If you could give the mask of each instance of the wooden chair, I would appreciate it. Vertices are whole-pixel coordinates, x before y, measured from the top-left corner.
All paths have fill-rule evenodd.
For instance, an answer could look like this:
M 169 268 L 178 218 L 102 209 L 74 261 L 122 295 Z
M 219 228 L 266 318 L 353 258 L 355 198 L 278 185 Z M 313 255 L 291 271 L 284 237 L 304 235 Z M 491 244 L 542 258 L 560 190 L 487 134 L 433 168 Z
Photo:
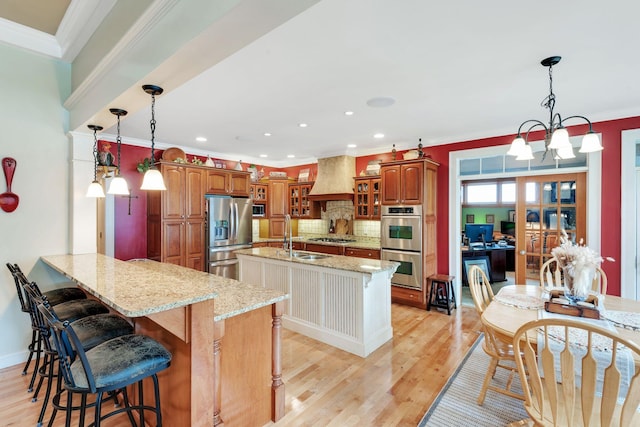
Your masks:
M 551 257 L 545 262 L 543 264 L 540 270 L 540 285 L 544 288 L 562 287 L 563 285 L 562 272 L 555 257 Z M 607 277 L 601 267 L 597 267 L 593 282 L 592 289 L 595 292 L 606 296 L 607 288 Z
M 510 338 L 499 334 L 492 328 L 485 324 L 483 319 L 483 329 L 484 333 L 483 350 L 492 358 L 483 382 L 482 388 L 477 401 L 479 405 L 483 405 L 487 390 L 491 390 L 518 399 L 524 400 L 524 396 L 511 391 L 512 382 L 517 372 L 512 344 Z M 468 280 L 471 293 L 476 309 L 480 316 L 493 299 L 494 295 L 488 279 L 482 270 L 477 266 L 472 266 L 469 272 Z M 498 367 L 507 370 L 509 374 L 507 382 L 504 388 L 490 384 Z
M 528 374 L 523 384 L 525 399 L 525 409 L 535 424 L 541 426 L 625 426 L 640 425 L 638 410 L 640 402 L 640 373 L 636 367 L 633 359 L 640 357 L 640 346 L 619 336 L 616 332 L 587 323 L 572 319 L 551 318 L 532 321 L 520 327 L 514 336 L 513 343 L 518 368 L 522 378 Z M 628 351 L 625 365 L 629 368 L 627 374 L 614 361 Z M 620 378 L 628 378 L 629 384 L 627 391 L 618 395 L 619 386 L 624 381 Z M 602 346 L 603 339 L 609 349 L 608 353 L 597 348 Z M 596 385 L 599 380 L 603 384 L 601 395 Z M 576 329 L 580 335 L 582 339 L 576 339 Z M 544 372 L 544 376 L 539 372 L 540 367 Z M 576 346 L 576 341 L 582 342 Z M 576 356 L 576 349 L 580 354 Z

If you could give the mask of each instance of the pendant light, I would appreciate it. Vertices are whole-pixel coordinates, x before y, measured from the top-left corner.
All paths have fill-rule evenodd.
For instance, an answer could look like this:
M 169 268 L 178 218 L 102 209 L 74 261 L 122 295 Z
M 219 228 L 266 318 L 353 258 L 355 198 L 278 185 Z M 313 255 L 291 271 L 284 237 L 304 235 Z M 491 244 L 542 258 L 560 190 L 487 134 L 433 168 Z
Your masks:
M 117 137 L 116 141 L 117 145 L 117 168 L 114 174 L 114 177 L 107 192 L 108 194 L 121 195 L 128 195 L 130 194 L 127 182 L 120 174 L 121 166 L 121 146 L 120 123 L 120 117 L 126 115 L 127 111 L 122 109 L 112 108 L 111 107 L 110 112 L 117 116 Z
M 153 85 L 143 85 L 142 87 L 145 92 L 151 95 L 152 100 L 151 107 L 151 118 L 150 122 L 151 136 L 151 149 L 150 168 L 145 173 L 142 184 L 140 188 L 142 190 L 167 190 L 161 173 L 155 166 L 154 150 L 155 130 L 156 123 L 155 118 L 155 96 L 162 94 L 163 90 L 161 87 Z
M 98 153 L 97 146 L 97 131 L 101 131 L 103 128 L 102 126 L 94 125 L 88 125 L 89 129 L 93 130 L 94 134 L 93 157 L 94 155 L 94 179 L 88 188 L 86 195 L 86 197 L 99 198 L 104 198 L 105 194 L 102 186 L 97 180 Z

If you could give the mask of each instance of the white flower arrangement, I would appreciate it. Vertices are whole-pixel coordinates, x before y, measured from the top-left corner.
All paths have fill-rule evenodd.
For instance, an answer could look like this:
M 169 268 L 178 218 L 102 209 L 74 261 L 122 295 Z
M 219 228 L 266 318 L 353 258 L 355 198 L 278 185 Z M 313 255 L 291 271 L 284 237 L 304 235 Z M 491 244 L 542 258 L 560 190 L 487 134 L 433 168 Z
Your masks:
M 556 258 L 559 266 L 564 273 L 565 281 L 565 285 L 571 288 L 571 291 L 577 295 L 586 295 L 591 287 L 591 282 L 596 268 L 600 266 L 605 260 L 612 261 L 616 261 L 610 257 L 604 258 L 594 251 L 585 245 L 582 238 L 577 245 L 568 239 L 567 233 L 563 230 L 563 234 L 560 239 L 561 244 L 551 250 L 551 254 Z M 576 289 L 572 289 L 575 285 Z

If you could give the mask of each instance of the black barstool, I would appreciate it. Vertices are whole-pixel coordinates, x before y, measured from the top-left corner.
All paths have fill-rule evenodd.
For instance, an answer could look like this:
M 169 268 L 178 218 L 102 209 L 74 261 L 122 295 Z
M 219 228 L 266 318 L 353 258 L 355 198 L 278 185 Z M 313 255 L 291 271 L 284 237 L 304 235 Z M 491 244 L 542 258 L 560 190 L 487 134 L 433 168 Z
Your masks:
M 87 299 L 63 302 L 55 306 L 56 315 L 70 322 L 77 323 L 77 329 L 83 348 L 92 348 L 99 344 L 115 337 L 133 332 L 133 327 L 125 319 L 109 313 L 109 309 L 98 301 Z M 44 355 L 43 363 L 40 369 L 40 379 L 36 388 L 32 401 L 37 401 L 37 397 L 45 379 L 47 380 L 45 393 L 37 425 L 41 427 L 53 386 L 54 372 L 58 354 L 51 341 L 50 327 L 38 309 L 38 305 L 44 304 L 53 309 L 39 289 L 36 282 L 25 284 L 23 288 L 28 305 L 31 309 L 32 326 L 37 329 L 43 345 Z M 49 424 L 51 424 L 56 413 L 55 409 Z M 56 393 L 56 404 L 60 393 Z M 61 391 L 60 385 L 55 389 Z
M 156 415 L 156 426 L 162 426 L 159 387 L 157 373 L 169 367 L 171 360 L 171 353 L 155 340 L 145 335 L 125 335 L 106 341 L 87 351 L 83 349 L 82 344 L 72 324 L 67 321 L 62 322 L 46 304 L 40 304 L 38 308 L 50 326 L 53 333 L 53 340 L 58 353 L 65 388 L 69 394 L 67 398 L 67 420 L 71 411 L 72 394 L 76 393 L 81 395 L 80 414 L 80 422 L 83 426 L 88 394 L 96 394 L 94 422 L 89 425 L 99 427 L 102 420 L 120 413 L 126 412 L 133 426 L 137 426 L 133 414 L 139 413 L 139 425 L 144 427 L 144 411 L 153 411 Z M 121 393 L 125 404 L 104 416 L 101 412 L 104 393 Z M 154 385 L 155 406 L 144 405 L 143 385 L 142 381 L 147 378 L 151 378 Z M 138 398 L 133 406 L 128 397 L 127 386 L 138 384 Z
M 436 274 L 428 277 L 430 284 L 430 292 L 427 304 L 427 310 L 430 310 L 432 306 L 435 307 L 447 309 L 447 314 L 450 315 L 452 309 L 457 308 L 453 286 L 454 275 L 452 276 L 441 274 Z
M 43 293 L 52 305 L 73 300 L 82 299 L 86 299 L 86 294 L 71 282 L 66 283 L 62 283 L 60 287 Z M 21 375 L 26 375 L 30 364 L 35 354 L 35 364 L 33 373 L 27 390 L 32 393 L 40 364 L 40 356 L 42 352 L 42 344 L 38 329 L 33 327 L 32 321 L 32 333 L 31 342 L 28 346 L 29 354 Z M 15 283 L 17 295 L 21 306 L 21 311 L 27 314 L 31 313 L 30 308 L 23 294 L 23 285 L 29 283 L 25 275 L 17 264 L 6 263 L 6 265 L 13 277 Z

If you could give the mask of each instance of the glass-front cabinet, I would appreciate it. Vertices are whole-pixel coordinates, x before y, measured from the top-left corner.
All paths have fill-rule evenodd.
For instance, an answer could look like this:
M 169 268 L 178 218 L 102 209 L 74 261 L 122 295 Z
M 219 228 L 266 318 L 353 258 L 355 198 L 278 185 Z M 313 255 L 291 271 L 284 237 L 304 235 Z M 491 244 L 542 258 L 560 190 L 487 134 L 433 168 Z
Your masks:
M 380 198 L 381 180 L 379 176 L 374 177 L 357 177 L 354 179 L 355 183 L 354 204 L 355 210 L 355 219 L 380 220 Z
M 304 183 L 289 184 L 288 188 L 289 194 L 289 213 L 292 218 L 320 218 L 320 210 L 319 203 L 309 200 L 309 194 L 313 186 L 313 182 Z

